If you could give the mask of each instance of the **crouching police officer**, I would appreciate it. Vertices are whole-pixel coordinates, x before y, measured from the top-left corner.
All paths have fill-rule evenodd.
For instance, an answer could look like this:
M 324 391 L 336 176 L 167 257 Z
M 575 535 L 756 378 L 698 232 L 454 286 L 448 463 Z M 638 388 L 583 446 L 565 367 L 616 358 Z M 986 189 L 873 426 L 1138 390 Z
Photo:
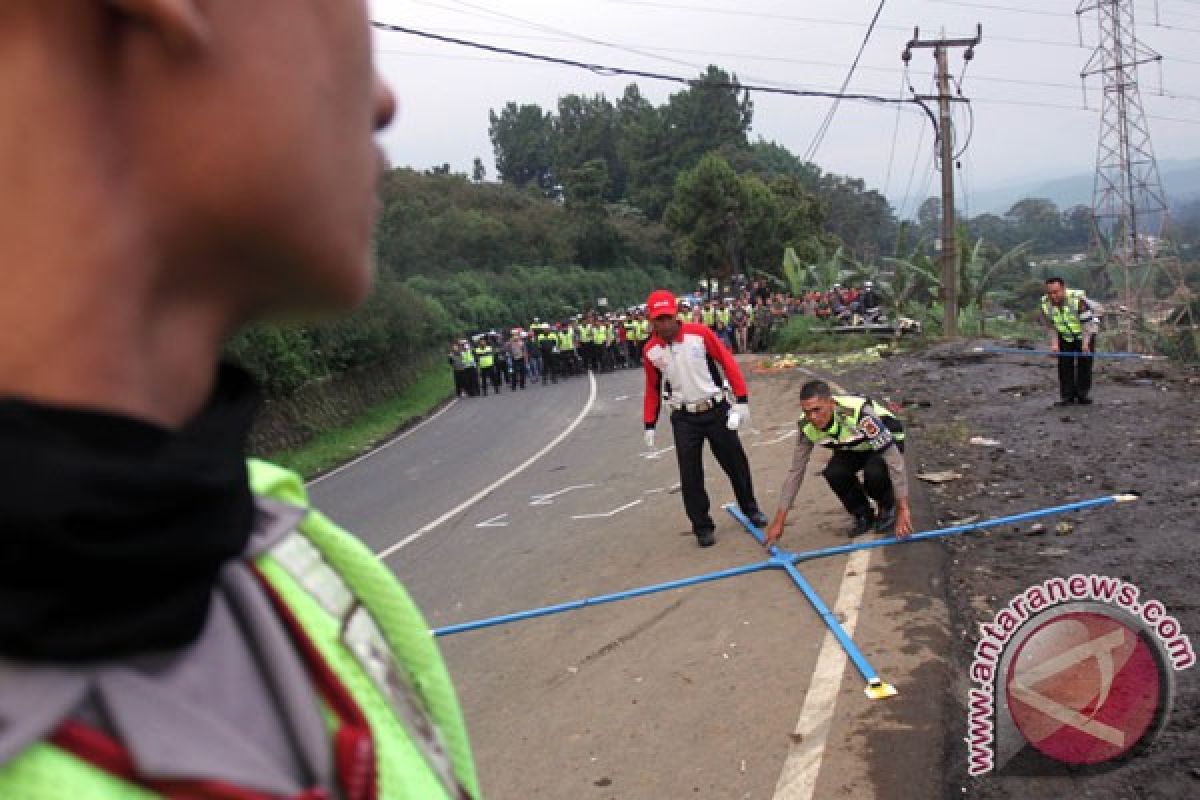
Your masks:
M 766 531 L 767 544 L 773 544 L 781 538 L 788 513 L 800 488 L 814 447 L 818 445 L 831 449 L 833 453 L 823 473 L 830 487 L 854 519 L 850 537 L 861 535 L 873 529 L 884 534 L 893 530 L 902 538 L 913 533 L 903 453 L 904 430 L 899 420 L 889 411 L 863 396 L 833 395 L 827 383 L 815 379 L 801 387 L 800 402 L 804 416 L 791 467 L 781 488 L 779 508 Z M 870 500 L 874 499 L 878 512 L 872 509 Z
M 0 796 L 6 800 L 377 800 L 479 797 L 459 705 L 428 627 L 389 569 L 357 540 L 307 505 L 302 479 L 277 467 L 243 461 L 257 394 L 246 371 L 218 364 L 226 338 L 250 321 L 347 310 L 364 299 L 371 282 L 370 232 L 383 160 L 372 135 L 394 115 L 394 99 L 372 69 L 365 0 L 102 0 L 88 3 L 6 2 L 0 59 L 0 114 L 42 133 L 34 137 L 0 136 L 0 171 L 16 185 L 0 195 L 0 312 L 21 334 L 0 340 Z

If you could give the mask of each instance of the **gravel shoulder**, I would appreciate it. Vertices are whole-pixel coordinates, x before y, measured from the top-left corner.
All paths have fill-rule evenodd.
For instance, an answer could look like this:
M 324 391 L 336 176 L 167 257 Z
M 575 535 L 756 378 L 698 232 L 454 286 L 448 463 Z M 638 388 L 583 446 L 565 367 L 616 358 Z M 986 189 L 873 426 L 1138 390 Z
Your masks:
M 1135 489 L 1143 495 L 1138 502 L 1047 518 L 1041 531 L 1028 522 L 947 539 L 940 544 L 942 567 L 934 588 L 944 592 L 949 618 L 943 754 L 944 797 L 1017 798 L 1071 795 L 1092 798 L 1183 798 L 1200 793 L 1200 736 L 1194 731 L 1200 718 L 1200 693 L 1195 668 L 1176 673 L 1174 707 L 1164 732 L 1146 753 L 1105 768 L 1072 768 L 1045 758 L 1028 747 L 998 771 L 977 779 L 967 776 L 966 730 L 970 664 L 982 623 L 989 622 L 1016 594 L 1051 577 L 1094 574 L 1117 577 L 1140 588 L 1142 598 L 1158 599 L 1193 639 L 1200 631 L 1196 581 L 1200 559 L 1195 543 L 1200 497 L 1200 372 L 1163 361 L 1103 361 L 1096 364 L 1092 407 L 1053 408 L 1058 389 L 1053 359 L 1034 355 L 987 355 L 970 352 L 979 342 L 959 342 L 852 368 L 838 379 L 860 391 L 901 406 L 914 443 L 909 459 L 911 473 L 949 471 L 962 477 L 938 485 L 912 480 L 924 508 L 917 521 L 920 527 L 946 526 L 957 521 L 991 518 Z M 1070 522 L 1069 530 L 1055 530 L 1059 521 Z

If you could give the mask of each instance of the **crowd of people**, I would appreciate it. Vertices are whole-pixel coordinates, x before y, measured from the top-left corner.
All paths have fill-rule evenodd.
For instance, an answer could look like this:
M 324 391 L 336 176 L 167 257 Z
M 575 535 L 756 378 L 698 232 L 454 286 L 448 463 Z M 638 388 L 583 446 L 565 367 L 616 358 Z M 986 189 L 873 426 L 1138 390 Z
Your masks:
M 452 341 L 447 358 L 454 371 L 456 396 L 498 395 L 505 386 L 516 392 L 535 382 L 547 386 L 588 371 L 602 373 L 641 366 L 641 351 L 652 330 L 643 305 L 616 313 L 594 310 L 555 322 L 544 322 L 537 318 L 525 325 L 494 329 Z M 677 319 L 705 325 L 735 354 L 768 352 L 775 337 L 791 316 L 808 315 L 837 324 L 877 323 L 883 319 L 882 303 L 869 280 L 861 288 L 836 285 L 826 291 L 810 291 L 797 295 L 770 292 L 761 281 L 756 281 L 733 298 L 705 298 L 700 295 L 678 298 Z

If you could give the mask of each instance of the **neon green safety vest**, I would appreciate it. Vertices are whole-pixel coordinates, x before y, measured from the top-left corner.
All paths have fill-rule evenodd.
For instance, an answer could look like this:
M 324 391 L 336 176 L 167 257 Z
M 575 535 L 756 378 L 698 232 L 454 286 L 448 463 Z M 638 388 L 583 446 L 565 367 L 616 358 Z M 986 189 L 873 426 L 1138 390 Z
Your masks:
M 488 369 L 492 367 L 494 363 L 494 357 L 493 350 L 489 347 L 476 348 L 474 352 L 477 357 L 478 365 L 480 369 Z
M 470 368 L 475 366 L 475 360 L 473 352 L 469 349 L 462 352 L 462 362 L 465 368 Z
M 868 451 L 874 449 L 870 439 L 883 432 L 875 432 L 859 429 L 859 425 L 864 407 L 869 402 L 868 398 L 858 396 L 836 395 L 833 398 L 835 406 L 829 429 L 823 430 L 819 429 L 810 422 L 801 421 L 801 431 L 814 444 L 837 450 Z M 872 402 L 871 409 L 878 417 L 896 419 L 894 414 L 889 410 Z M 900 430 L 891 430 L 892 439 L 899 442 L 904 440 L 905 434 L 901 426 L 896 425 Z
M 565 351 L 573 349 L 573 338 L 570 331 L 565 330 L 558 333 L 559 349 Z
M 719 309 L 717 312 L 718 319 L 723 326 L 728 327 L 731 321 L 731 311 L 726 307 L 725 309 Z
M 638 340 L 643 341 L 648 340 L 650 332 L 650 324 L 649 320 L 643 320 L 638 320 Z
M 452 684 L 425 620 L 390 571 L 360 542 L 318 512 L 310 511 L 295 531 L 256 561 L 256 566 L 293 615 L 329 667 L 351 695 L 369 724 L 375 749 L 378 800 L 416 800 L 454 798 L 459 794 L 455 782 L 475 798 L 480 795 L 463 718 Z M 161 800 L 161 795 L 115 776 L 47 742 L 37 743 L 0 768 L 0 798 L 16 800 Z M 309 502 L 300 476 L 264 462 L 252 461 L 248 465 L 254 493 L 306 508 Z M 389 679 L 398 676 L 412 688 L 405 696 L 418 702 L 434 727 L 439 745 L 429 750 L 407 732 Z M 345 641 L 351 629 L 370 632 L 363 641 L 373 644 L 374 661 L 361 662 Z M 377 646 L 387 651 L 381 667 Z M 333 718 L 326 713 L 330 723 L 332 749 Z
M 713 309 L 704 308 L 701 312 L 703 323 L 707 326 L 711 327 L 715 324 L 716 314 Z
M 1051 322 L 1058 333 L 1066 341 L 1074 341 L 1081 338 L 1083 329 L 1079 310 L 1084 297 L 1084 291 L 1075 289 L 1066 289 L 1062 306 L 1056 306 L 1052 303 L 1047 295 L 1043 295 L 1041 303 L 1042 312 Z

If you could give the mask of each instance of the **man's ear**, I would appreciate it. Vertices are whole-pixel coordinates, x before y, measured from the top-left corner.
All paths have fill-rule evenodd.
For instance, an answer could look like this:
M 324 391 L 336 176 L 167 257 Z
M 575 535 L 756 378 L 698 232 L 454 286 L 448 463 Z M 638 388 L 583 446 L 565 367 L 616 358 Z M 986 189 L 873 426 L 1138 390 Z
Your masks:
M 169 52 L 178 55 L 188 55 L 204 48 L 208 40 L 210 29 L 209 22 L 202 10 L 200 0 L 107 0 L 108 4 L 116 14 L 160 37 Z

